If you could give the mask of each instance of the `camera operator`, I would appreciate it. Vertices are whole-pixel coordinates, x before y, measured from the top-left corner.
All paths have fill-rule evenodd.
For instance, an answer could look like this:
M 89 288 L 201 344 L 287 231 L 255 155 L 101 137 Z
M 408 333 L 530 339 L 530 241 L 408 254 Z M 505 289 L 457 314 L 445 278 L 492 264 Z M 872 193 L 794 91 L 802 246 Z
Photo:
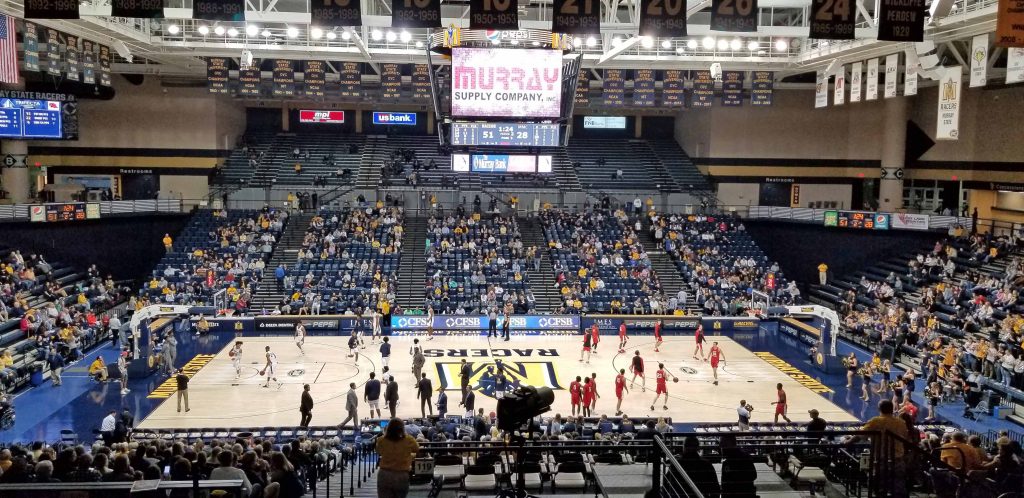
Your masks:
M 749 421 L 754 407 L 748 404 L 745 400 L 741 400 L 738 409 L 737 407 L 738 420 L 738 424 L 740 431 L 750 431 Z

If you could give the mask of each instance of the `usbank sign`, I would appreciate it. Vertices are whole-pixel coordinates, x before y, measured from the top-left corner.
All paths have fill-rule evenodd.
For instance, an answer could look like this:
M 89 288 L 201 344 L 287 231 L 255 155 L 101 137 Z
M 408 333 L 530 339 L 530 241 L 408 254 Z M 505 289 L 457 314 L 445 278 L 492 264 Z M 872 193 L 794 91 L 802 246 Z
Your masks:
M 415 113 L 389 112 L 373 112 L 373 124 L 378 125 L 416 125 L 417 119 Z

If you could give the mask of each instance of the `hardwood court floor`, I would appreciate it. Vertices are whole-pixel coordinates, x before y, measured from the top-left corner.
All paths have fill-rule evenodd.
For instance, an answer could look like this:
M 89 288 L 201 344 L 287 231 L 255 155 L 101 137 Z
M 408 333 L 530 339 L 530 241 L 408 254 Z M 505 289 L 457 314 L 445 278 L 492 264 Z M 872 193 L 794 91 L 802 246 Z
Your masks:
M 557 395 L 551 413 L 570 414 L 568 387 L 573 378 L 597 373 L 599 399 L 594 414 L 615 414 L 614 376 L 621 367 L 627 369 L 627 380 L 632 378 L 628 367 L 634 351 L 639 350 L 646 364 L 647 390 L 643 392 L 639 384 L 625 395 L 621 409 L 630 416 L 670 415 L 675 423 L 735 422 L 740 398 L 755 406 L 752 422 L 770 422 L 774 415 L 775 383 L 782 383 L 789 399 L 789 417 L 794 421 L 806 421 L 808 409 L 817 409 L 825 420 L 832 422 L 856 421 L 855 417 L 815 392 L 829 389 L 799 372 L 769 354 L 757 355 L 725 337 L 714 336 L 704 345 L 705 355 L 717 339 L 726 359 L 719 369 L 719 385 L 713 385 L 710 364 L 693 358 L 694 336 L 669 336 L 656 354 L 651 336 L 632 337 L 624 354 L 617 353 L 618 337 L 605 335 L 588 363 L 580 362 L 581 336 L 515 336 L 508 342 L 480 337 L 438 336 L 428 341 L 420 337 L 427 360 L 423 370 L 435 386 L 444 385 L 449 396 L 448 414 L 462 414 L 458 372 L 462 357 L 473 364 L 477 406 L 489 413 L 497 408 L 488 371 L 497 359 L 503 361 L 513 383 L 551 386 Z M 315 402 L 312 425 L 337 425 L 346 416 L 344 405 L 349 382 L 356 382 L 360 402 L 359 417 L 369 417 L 368 407 L 362 401 L 362 389 L 370 371 L 380 373 L 382 364 L 377 344 L 367 343 L 357 359 L 348 357 L 347 337 L 307 337 L 302 356 L 291 338 L 245 338 L 241 376 L 237 380 L 226 346 L 193 377 L 189 385 L 190 412 L 177 412 L 175 395 L 167 399 L 138 425 L 138 429 L 222 427 L 291 426 L 299 424 L 299 403 L 303 384 L 309 383 Z M 397 416 L 418 418 L 421 406 L 415 392 L 409 352 L 413 337 L 392 337 L 391 372 L 401 388 Z M 663 410 L 661 400 L 651 412 L 658 361 L 664 363 L 668 371 L 679 378 L 679 383 L 669 382 L 668 410 Z M 262 388 L 263 348 L 269 344 L 279 359 L 278 377 L 281 387 L 272 381 L 269 388 Z

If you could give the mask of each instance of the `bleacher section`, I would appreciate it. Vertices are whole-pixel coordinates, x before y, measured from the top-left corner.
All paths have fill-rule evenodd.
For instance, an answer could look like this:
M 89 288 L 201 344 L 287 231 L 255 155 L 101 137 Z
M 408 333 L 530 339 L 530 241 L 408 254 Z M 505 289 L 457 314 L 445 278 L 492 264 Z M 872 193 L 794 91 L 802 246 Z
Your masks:
M 297 313 L 303 308 L 314 314 L 361 313 L 367 309 L 376 308 L 381 297 L 390 296 L 389 301 L 394 302 L 396 275 L 399 267 L 404 229 L 402 212 L 396 208 L 377 208 L 368 216 L 365 210 L 323 211 L 312 219 L 296 263 L 290 267 L 282 289 L 288 294 L 285 298 L 289 312 Z
M 646 142 L 663 165 L 668 174 L 672 177 L 676 184 L 685 191 L 711 191 L 712 188 L 707 179 L 700 171 L 687 154 L 674 139 L 653 139 Z
M 664 192 L 679 192 L 680 188 L 669 174 L 661 160 L 645 140 L 635 140 L 600 138 L 578 138 L 574 137 L 569 140 L 567 151 L 569 160 L 576 165 L 575 172 L 584 190 L 605 190 L 610 191 L 633 190 L 656 190 Z M 614 177 L 618 169 L 624 174 L 621 179 Z
M 280 211 L 222 211 L 202 210 L 197 213 L 173 243 L 173 247 L 154 269 L 152 279 L 141 291 L 155 302 L 180 304 L 191 303 L 213 305 L 212 296 L 219 290 L 226 289 L 227 305 L 239 311 L 245 311 L 253 293 L 287 219 L 287 214 Z
M 235 148 L 225 162 L 219 173 L 214 179 L 214 183 L 237 188 L 249 184 L 258 166 L 273 143 L 275 135 L 270 132 L 254 132 L 248 134 L 242 139 L 242 143 Z
M 287 186 L 311 185 L 315 177 L 323 178 L 323 184 L 332 186 L 353 184 L 360 171 L 365 135 L 317 134 L 296 134 L 291 139 L 275 147 L 270 154 L 280 163 L 276 185 Z M 301 173 L 297 174 L 294 167 L 296 163 L 301 164 Z M 300 155 L 298 159 L 294 156 L 294 148 L 299 148 Z M 347 177 L 339 174 L 346 169 L 350 171 Z

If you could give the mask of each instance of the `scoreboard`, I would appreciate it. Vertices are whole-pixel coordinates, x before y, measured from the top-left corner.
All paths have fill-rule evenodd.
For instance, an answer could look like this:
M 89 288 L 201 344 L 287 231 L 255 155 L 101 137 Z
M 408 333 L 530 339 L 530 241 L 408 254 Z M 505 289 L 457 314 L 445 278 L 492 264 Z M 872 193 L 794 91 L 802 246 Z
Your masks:
M 882 213 L 851 211 L 824 211 L 824 226 L 859 229 L 874 230 L 888 230 L 890 226 L 890 215 L 886 213 Z
M 451 145 L 456 146 L 513 146 L 536 147 L 556 147 L 560 145 L 558 124 L 534 123 L 470 123 L 454 122 L 451 126 Z
M 100 211 L 98 203 L 54 203 L 42 205 L 31 205 L 29 208 L 29 217 L 31 222 L 45 222 L 74 221 L 100 218 Z
M 0 102 L 0 137 L 11 138 L 44 138 L 59 139 L 63 138 L 62 129 L 62 116 L 61 103 L 56 101 L 2 98 Z

